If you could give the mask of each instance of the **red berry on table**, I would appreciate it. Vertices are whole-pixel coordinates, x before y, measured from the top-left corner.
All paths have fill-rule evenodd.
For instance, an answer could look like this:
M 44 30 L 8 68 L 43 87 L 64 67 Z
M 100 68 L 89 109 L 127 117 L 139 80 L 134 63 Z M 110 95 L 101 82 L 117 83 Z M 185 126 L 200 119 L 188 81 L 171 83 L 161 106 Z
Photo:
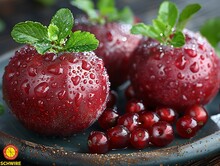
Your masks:
M 139 121 L 140 125 L 139 126 L 145 129 L 149 129 L 148 130 L 156 123 L 160 120 L 159 116 L 154 112 L 146 111 L 141 111 L 139 114 Z
M 88 139 L 87 143 L 88 145 L 89 152 L 92 153 L 104 154 L 108 152 L 109 150 L 109 145 L 107 137 L 105 133 L 98 131 L 92 131 L 89 136 Z
M 161 147 L 165 146 L 169 144 L 173 141 L 174 137 L 174 132 L 172 126 L 168 123 L 164 121 L 160 121 L 156 123 L 155 123 L 149 131 L 150 137 L 150 142 L 155 146 Z
M 110 149 L 117 149 L 126 148 L 129 144 L 130 133 L 127 128 L 122 125 L 118 125 L 114 127 L 107 130 L 107 135 L 109 142 Z
M 169 123 L 173 123 L 176 119 L 177 116 L 175 111 L 173 109 L 165 107 L 160 107 L 162 108 L 157 108 L 156 111 L 157 115 L 159 116 L 161 121 L 165 121 Z
M 100 42 L 99 47 L 94 51 L 98 56 L 103 59 L 104 62 L 108 72 L 112 88 L 116 88 L 123 83 L 128 79 L 129 66 L 130 60 L 132 53 L 139 43 L 141 36 L 132 35 L 130 32 L 131 27 L 134 22 L 134 18 L 132 13 L 127 7 L 121 11 L 115 8 L 114 2 L 109 4 L 105 2 L 103 3 L 98 3 L 101 5 L 97 5 L 98 10 L 90 7 L 91 8 L 86 8 L 82 4 L 81 0 L 72 1 L 72 4 L 85 12 L 88 16 L 88 18 L 84 17 L 77 20 L 76 19 L 75 26 L 72 31 L 81 30 L 88 31 L 94 34 Z M 110 9 L 108 8 L 114 9 L 115 13 L 113 15 L 112 10 L 102 10 L 105 9 Z M 129 15 L 124 16 L 125 12 Z M 119 14 L 124 12 L 124 14 Z
M 184 28 L 187 20 L 196 11 L 200 9 L 200 5 L 194 4 L 189 5 L 183 10 L 178 19 L 178 11 L 175 5 L 171 2 L 164 1 L 161 6 L 158 18 L 153 21 L 153 25 L 148 26 L 142 23 L 133 26 L 131 30 L 132 34 L 142 34 L 150 38 L 143 39 L 138 48 L 134 52 L 134 56 L 131 61 L 132 61 L 130 73 L 131 83 L 138 97 L 144 100 L 145 105 L 159 106 L 172 108 L 179 112 L 195 104 L 201 104 L 203 105 L 209 102 L 217 93 L 219 88 L 218 79 L 218 58 L 214 50 L 204 37 L 202 37 L 199 33 L 195 33 Z M 165 6 L 172 6 L 170 13 L 167 13 L 167 17 L 163 17 Z M 185 18 L 186 12 L 189 17 Z M 167 20 L 169 19 L 172 14 L 172 20 Z
M 98 122 L 101 128 L 105 129 L 106 130 L 117 125 L 117 120 L 119 116 L 119 115 L 116 110 L 114 107 L 114 109 L 112 108 L 108 108 L 102 113 L 103 114 L 99 117 Z
M 198 125 L 196 120 L 192 117 L 188 115 L 186 115 L 182 117 L 177 120 L 176 127 L 177 133 L 183 138 L 190 138 L 196 135 L 196 134 L 198 130 Z
M 140 128 L 136 128 L 138 129 L 133 130 L 130 137 L 130 142 L 133 148 L 138 149 L 143 149 L 149 146 L 150 137 L 148 131 L 146 129 Z
M 139 127 L 139 115 L 136 113 L 126 113 L 126 114 L 119 116 L 117 123 L 118 125 L 122 125 L 124 126 L 131 132 L 135 129 Z
M 118 97 L 118 95 L 116 91 L 112 90 L 109 92 L 108 102 L 107 103 L 107 108 L 112 108 L 116 105 Z
M 37 22 L 28 21 L 16 24 L 12 31 L 12 36 L 16 42 L 29 44 L 16 51 L 14 56 L 10 59 L 9 63 L 5 68 L 5 72 L 3 78 L 3 95 L 5 100 L 12 112 L 25 127 L 40 134 L 49 135 L 68 136 L 74 133 L 83 131 L 95 122 L 102 113 L 106 107 L 107 99 L 109 91 L 109 82 L 107 73 L 104 67 L 103 60 L 99 58 L 92 52 L 98 45 L 98 41 L 93 35 L 88 32 L 83 32 L 79 31 L 72 33 L 73 19 L 72 13 L 67 9 L 59 9 L 52 19 L 50 25 L 47 27 Z M 62 18 L 65 14 L 65 19 Z
M 142 101 L 134 99 L 129 100 L 126 104 L 126 113 L 137 113 L 141 111 L 145 110 L 145 107 Z
M 197 121 L 198 125 L 198 127 L 201 127 L 205 125 L 208 120 L 208 114 L 205 108 L 201 105 L 193 105 L 193 106 L 188 108 L 184 113 L 184 115 L 188 115 L 192 117 Z
M 125 92 L 125 96 L 127 100 L 130 100 L 135 98 L 135 92 L 131 84 L 126 88 L 124 94 Z

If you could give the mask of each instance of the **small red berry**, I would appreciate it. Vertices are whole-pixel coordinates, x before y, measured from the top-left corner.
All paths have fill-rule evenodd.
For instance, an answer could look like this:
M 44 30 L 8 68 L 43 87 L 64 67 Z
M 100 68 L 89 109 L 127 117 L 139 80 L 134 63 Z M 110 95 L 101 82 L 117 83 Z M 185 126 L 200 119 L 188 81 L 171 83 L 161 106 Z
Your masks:
M 154 112 L 145 111 L 141 111 L 139 114 L 139 119 L 140 127 L 144 128 L 149 130 L 152 126 L 153 124 L 157 123 L 160 119 L 158 115 Z
M 176 113 L 173 109 L 164 107 L 164 108 L 162 107 L 157 109 L 156 108 L 156 112 L 160 118 L 161 121 L 165 121 L 169 123 L 173 123 L 176 119 Z
M 160 121 L 156 123 L 155 123 L 149 131 L 151 137 L 150 138 L 150 142 L 154 145 L 160 147 L 165 146 L 172 142 L 174 138 L 174 134 L 173 129 L 171 125 L 165 121 Z
M 139 122 L 138 118 L 139 120 L 139 115 L 136 113 L 127 113 L 123 115 L 118 118 L 118 122 L 117 123 L 118 125 L 122 125 L 124 126 L 131 132 L 138 127 L 139 127 Z
M 119 117 L 119 115 L 116 110 L 116 108 L 112 109 L 114 108 L 107 108 L 103 113 L 98 120 L 99 126 L 100 124 L 100 127 L 106 130 L 112 127 L 116 126 L 118 117 Z
M 186 115 L 182 117 L 177 120 L 176 127 L 177 133 L 183 138 L 189 138 L 194 137 L 198 130 L 198 125 L 196 120 L 192 117 L 188 115 Z
M 90 152 L 93 153 L 103 154 L 108 152 L 109 150 L 109 146 L 107 136 L 106 137 L 105 133 L 98 131 L 92 131 L 89 136 L 88 139 L 88 147 Z
M 122 125 L 118 125 L 114 127 L 107 130 L 107 135 L 109 142 L 110 149 L 117 149 L 126 148 L 129 144 L 130 133 L 127 128 Z
M 109 92 L 109 93 L 107 105 L 107 108 L 112 108 L 116 105 L 118 97 L 118 95 L 116 91 L 112 90 Z
M 140 128 L 138 128 L 133 131 L 132 132 L 130 138 L 130 142 L 133 148 L 134 147 L 136 149 L 143 149 L 147 147 L 148 146 L 149 146 L 150 137 L 148 131 L 146 129 Z
M 125 89 L 125 93 L 124 91 L 126 99 L 129 100 L 135 98 L 135 92 L 132 85 L 130 85 Z
M 205 125 L 208 120 L 208 114 L 205 108 L 201 105 L 195 105 L 189 108 L 185 111 L 185 115 L 189 115 L 194 118 L 197 122 L 198 123 L 198 127 L 200 128 Z
M 133 99 L 129 101 L 128 101 L 126 105 L 126 111 L 127 113 L 132 112 L 133 113 L 137 113 L 144 110 L 145 108 L 145 107 L 142 101 L 136 100 L 137 99 Z

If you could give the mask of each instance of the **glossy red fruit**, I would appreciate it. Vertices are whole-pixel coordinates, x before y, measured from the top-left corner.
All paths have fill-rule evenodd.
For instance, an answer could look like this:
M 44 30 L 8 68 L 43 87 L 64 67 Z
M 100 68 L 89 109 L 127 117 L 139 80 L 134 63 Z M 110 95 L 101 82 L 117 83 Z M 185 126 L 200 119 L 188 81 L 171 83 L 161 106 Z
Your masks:
M 201 105 L 195 105 L 189 108 L 185 111 L 184 115 L 188 115 L 192 117 L 197 121 L 198 125 L 198 127 L 201 127 L 205 125 L 208 120 L 208 114 L 205 108 Z
M 143 111 L 139 113 L 139 121 L 140 125 L 139 126 L 145 129 L 149 129 L 148 130 L 156 123 L 160 120 L 159 116 L 154 112 L 147 111 Z
M 105 133 L 98 131 L 92 131 L 89 136 L 88 139 L 88 143 L 87 141 L 89 152 L 91 153 L 104 154 L 108 152 L 109 150 L 109 146 L 107 137 Z
M 125 89 L 125 93 L 124 91 L 126 99 L 129 100 L 136 98 L 135 97 L 135 92 L 132 86 L 133 85 L 130 85 Z
M 102 128 L 106 130 L 117 125 L 117 120 L 119 116 L 119 115 L 116 110 L 116 109 L 111 108 L 107 108 L 102 114 L 99 118 L 98 121 L 99 124 L 101 128 Z
M 172 126 L 168 123 L 164 121 L 160 121 L 156 123 L 155 123 L 149 131 L 150 135 L 150 142 L 154 145 L 160 147 L 161 147 L 165 146 L 169 144 L 173 141 L 174 137 L 174 134 Z
M 156 111 L 157 115 L 159 116 L 161 121 L 165 121 L 172 124 L 176 120 L 177 116 L 176 112 L 172 109 L 170 108 L 164 107 L 160 107 L 162 108 L 157 108 Z
M 107 130 L 107 135 L 109 142 L 110 148 L 113 149 L 117 149 L 126 148 L 129 144 L 130 133 L 127 128 L 122 125 L 118 125 L 114 127 Z
M 146 129 L 140 128 L 138 128 L 133 131 L 132 132 L 130 138 L 130 142 L 133 148 L 138 149 L 143 149 L 149 146 L 150 137 L 148 131 Z
M 116 104 L 118 99 L 118 95 L 116 91 L 112 90 L 109 92 L 108 102 L 107 103 L 107 108 L 113 108 Z
M 196 120 L 192 117 L 188 115 L 186 115 L 182 117 L 177 120 L 176 127 L 177 133 L 183 138 L 190 138 L 196 135 L 196 134 L 198 130 L 198 125 Z
M 145 107 L 142 101 L 134 99 L 130 100 L 126 103 L 126 113 L 137 113 L 141 111 L 145 110 Z
M 122 125 L 124 126 L 131 132 L 135 129 L 139 127 L 139 115 L 136 113 L 125 113 L 127 114 L 123 114 L 122 116 L 119 116 L 117 123 L 118 125 Z
M 38 54 L 34 48 L 29 46 L 25 46 L 17 51 L 6 67 L 3 79 L 3 95 L 5 100 L 13 113 L 27 128 L 44 135 L 51 135 L 68 136 L 74 133 L 84 130 L 96 121 L 105 109 L 109 92 L 109 85 L 108 76 L 104 67 L 103 61 L 92 52 L 82 53 L 62 53 L 59 57 L 55 54 L 52 53 L 43 55 Z
M 214 50 L 207 41 L 207 40 L 197 33 L 186 30 L 184 30 L 186 41 L 185 45 L 179 48 L 175 48 L 168 45 L 164 45 L 150 38 L 143 40 L 134 53 L 134 58 L 130 61 L 132 61 L 130 77 L 132 85 L 138 97 L 144 100 L 147 105 L 167 107 L 175 109 L 177 111 L 182 111 L 191 106 L 197 104 L 205 105 L 207 103 L 217 94 L 219 88 L 218 79 L 218 58 Z
M 90 23 L 87 19 L 83 18 L 81 19 L 76 20 L 75 25 L 73 31 L 77 30 L 81 30 L 90 32 L 94 34 L 99 41 L 100 42 L 99 46 L 95 51 L 95 52 L 99 57 L 103 59 L 104 62 L 108 72 L 111 84 L 111 87 L 115 88 L 120 85 L 128 79 L 129 63 L 132 53 L 139 43 L 141 36 L 133 35 L 130 33 L 131 25 L 117 22 L 113 22 L 107 23 L 103 25 Z

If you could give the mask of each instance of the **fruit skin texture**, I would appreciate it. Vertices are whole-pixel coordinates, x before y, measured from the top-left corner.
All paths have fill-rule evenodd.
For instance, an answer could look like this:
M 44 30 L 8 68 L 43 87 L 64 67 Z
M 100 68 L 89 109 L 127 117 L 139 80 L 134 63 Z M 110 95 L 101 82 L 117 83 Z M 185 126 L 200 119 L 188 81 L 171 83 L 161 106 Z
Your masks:
M 134 57 L 132 60 L 131 70 L 130 76 L 132 84 L 138 96 L 144 100 L 146 105 L 157 106 L 163 106 L 172 108 L 178 111 L 182 111 L 186 108 L 195 104 L 200 104 L 205 105 L 217 94 L 219 86 L 218 79 L 218 58 L 213 49 L 208 42 L 197 33 L 194 33 L 188 30 L 184 30 L 186 41 L 185 45 L 179 48 L 175 48 L 163 45 L 156 41 L 150 38 L 144 39 L 138 48 L 134 52 Z
M 42 55 L 38 54 L 34 48 L 30 46 L 25 46 L 17 51 L 5 68 L 5 72 L 3 78 L 3 93 L 4 99 L 13 113 L 27 128 L 40 134 L 49 135 L 67 136 L 81 131 L 87 128 L 101 115 L 105 108 L 109 91 L 109 85 L 108 76 L 102 60 L 96 56 L 93 52 L 79 53 L 63 53 L 58 57 L 53 53 Z
M 73 31 L 80 30 L 87 31 L 93 33 L 99 41 L 100 43 L 98 48 L 94 51 L 96 55 L 103 59 L 106 68 L 108 73 L 112 88 L 115 88 L 120 85 L 127 80 L 129 68 L 129 63 L 132 53 L 138 45 L 141 38 L 141 36 L 137 35 L 133 35 L 130 33 L 131 25 L 122 23 L 115 22 L 107 23 L 103 25 L 89 23 L 89 22 L 85 17 L 81 17 L 83 18 L 76 20 L 75 25 Z

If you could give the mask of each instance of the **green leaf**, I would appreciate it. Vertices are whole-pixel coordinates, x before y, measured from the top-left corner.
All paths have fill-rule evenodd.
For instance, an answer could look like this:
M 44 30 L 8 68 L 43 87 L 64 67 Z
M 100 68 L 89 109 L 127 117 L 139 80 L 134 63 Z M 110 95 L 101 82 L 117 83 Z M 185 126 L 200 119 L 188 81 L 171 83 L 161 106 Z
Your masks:
M 123 10 L 122 9 L 119 13 L 119 20 L 125 23 L 129 24 L 133 24 L 134 20 L 134 16 L 133 13 L 129 7 L 124 7 Z
M 163 22 L 168 24 L 170 27 L 174 27 L 175 24 L 177 20 L 178 16 L 178 10 L 175 4 L 171 2 L 166 1 L 164 2 L 160 5 L 160 6 L 158 14 L 158 19 L 159 19 Z
M 134 25 L 133 25 L 130 31 L 131 31 L 132 34 L 140 34 L 146 36 L 148 36 L 148 32 L 150 27 L 149 26 L 144 24 L 145 23 L 139 23 Z
M 157 34 L 164 35 L 165 30 L 166 32 L 167 27 L 163 22 L 158 19 L 155 19 L 151 22 L 153 22 L 153 26 L 157 33 Z
M 131 31 L 132 34 L 139 34 L 150 37 L 155 39 L 159 39 L 157 40 L 161 41 L 160 38 L 160 34 L 158 34 L 156 30 L 155 31 L 154 27 L 146 25 L 143 23 L 139 23 L 134 25 L 133 25 L 130 31 Z
M 95 9 L 94 4 L 92 0 L 72 0 L 71 3 L 74 6 L 78 8 L 83 11 L 88 15 L 89 19 L 94 20 L 98 20 L 99 17 Z
M 185 37 L 183 33 L 179 31 L 175 33 L 174 34 L 174 35 L 170 43 L 172 45 L 175 47 L 180 47 L 184 45 L 185 43 Z
M 37 22 L 27 21 L 26 22 L 22 22 L 17 24 L 14 26 L 12 31 L 11 34 L 14 40 L 19 43 L 33 44 L 40 41 L 46 40 L 48 38 L 47 33 L 47 28 L 41 24 Z
M 58 40 L 60 41 L 68 36 L 72 31 L 73 24 L 74 20 L 73 16 L 70 10 L 68 9 L 61 9 L 56 12 L 56 13 L 53 17 L 51 21 L 51 24 L 56 25 L 59 30 L 58 36 Z
M 201 5 L 197 4 L 192 4 L 188 5 L 184 8 L 180 14 L 178 22 L 176 26 L 176 28 L 178 31 L 182 31 L 186 25 L 188 21 L 191 17 L 193 15 L 201 9 Z
M 0 106 L 0 115 L 3 115 L 5 110 L 4 111 L 4 107 L 1 103 Z
M 48 41 L 40 41 L 33 44 L 34 48 L 35 47 L 39 54 L 44 54 L 45 53 L 52 48 L 52 44 Z M 50 51 L 53 52 L 57 52 L 54 50 Z
M 215 17 L 217 18 L 213 18 L 206 21 L 200 29 L 200 33 L 205 37 L 206 37 L 209 42 L 213 47 L 217 48 L 220 41 L 220 17 Z
M 94 35 L 88 32 L 76 31 L 75 32 L 71 34 L 69 39 L 66 44 L 65 49 L 67 51 L 72 52 L 79 52 L 90 51 L 95 50 L 98 46 L 99 42 L 95 37 Z
M 53 41 L 58 40 L 59 29 L 56 25 L 50 24 L 48 28 L 48 36 L 50 41 Z

